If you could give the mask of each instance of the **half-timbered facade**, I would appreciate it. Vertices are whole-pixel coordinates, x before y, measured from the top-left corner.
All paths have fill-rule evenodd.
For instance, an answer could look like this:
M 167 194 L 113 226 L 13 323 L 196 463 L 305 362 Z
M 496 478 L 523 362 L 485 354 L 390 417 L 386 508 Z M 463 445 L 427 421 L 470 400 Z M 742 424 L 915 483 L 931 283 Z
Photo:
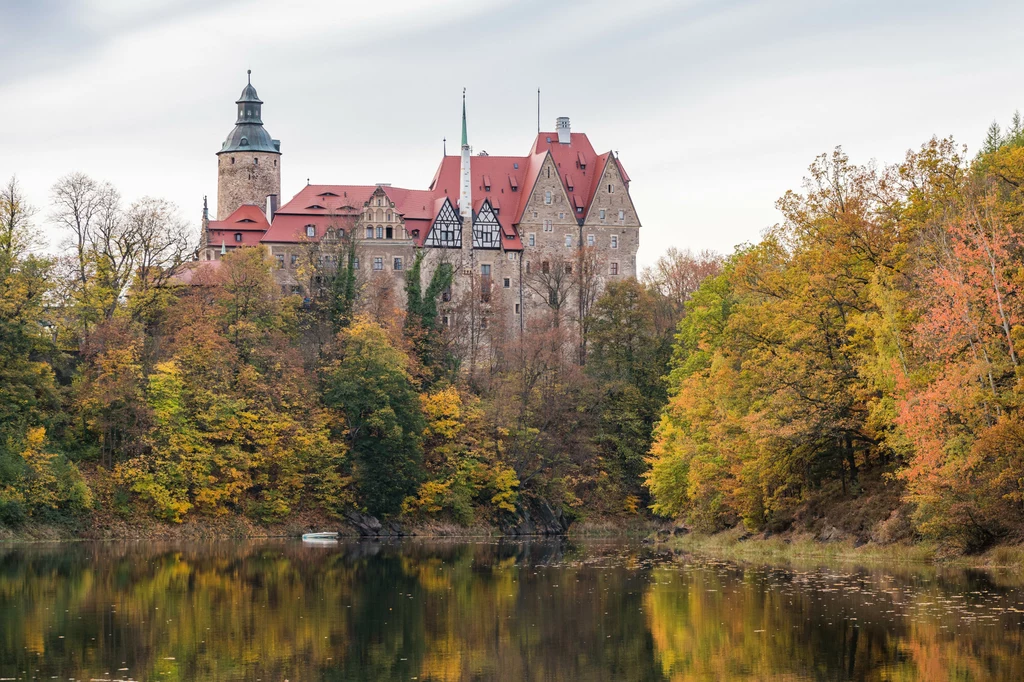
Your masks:
M 449 263 L 458 275 L 444 302 L 454 307 L 443 319 L 453 323 L 457 316 L 473 338 L 522 334 L 533 322 L 548 316 L 582 314 L 578 291 L 635 275 L 640 223 L 629 193 L 630 179 L 615 152 L 596 153 L 586 134 L 571 132 L 568 118 L 558 118 L 555 131 L 539 133 L 525 156 L 473 155 L 468 140 L 464 100 L 461 154 L 444 156 L 427 189 L 396 188 L 387 184 L 357 185 L 307 185 L 280 207 L 276 190 L 280 185 L 280 144 L 263 131 L 261 102 L 250 82 L 242 93 L 240 119 L 219 154 L 218 220 L 210 220 L 205 209 L 199 259 L 214 261 L 233 248 L 260 245 L 269 251 L 282 292 L 310 296 L 322 283 L 320 274 L 338 259 L 338 247 L 347 237 L 355 242 L 360 275 L 371 285 L 368 292 L 391 292 L 398 307 L 404 307 L 404 272 L 422 250 L 425 280 L 440 263 Z M 594 281 L 582 282 L 582 267 Z M 252 166 L 236 173 L 238 163 Z M 468 301 L 456 313 L 455 302 Z

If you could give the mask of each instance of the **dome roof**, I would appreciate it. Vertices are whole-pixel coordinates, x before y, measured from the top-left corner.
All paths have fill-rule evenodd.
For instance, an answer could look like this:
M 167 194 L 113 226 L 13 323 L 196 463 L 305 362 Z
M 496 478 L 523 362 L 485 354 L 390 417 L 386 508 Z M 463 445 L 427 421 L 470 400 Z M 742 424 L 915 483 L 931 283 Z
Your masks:
M 237 107 L 237 114 L 236 125 L 227 137 L 218 153 L 241 151 L 254 151 L 276 153 L 280 154 L 280 143 L 272 138 L 263 126 L 261 115 L 262 103 L 251 83 L 251 72 L 249 70 L 250 78 L 236 103 Z
M 262 104 L 263 102 L 259 98 L 256 90 L 250 81 L 245 87 L 236 103 L 240 104 L 245 103 L 257 103 Z
M 234 151 L 255 151 L 280 153 L 279 142 L 272 139 L 270 135 L 262 125 L 251 123 L 243 123 L 235 126 L 225 140 L 219 153 Z

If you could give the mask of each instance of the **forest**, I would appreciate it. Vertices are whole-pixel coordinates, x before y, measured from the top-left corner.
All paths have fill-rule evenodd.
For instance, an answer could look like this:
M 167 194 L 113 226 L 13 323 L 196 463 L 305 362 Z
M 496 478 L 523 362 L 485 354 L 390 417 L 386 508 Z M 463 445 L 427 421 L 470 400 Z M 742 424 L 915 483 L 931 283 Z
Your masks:
M 650 499 L 642 481 L 654 425 L 667 398 L 663 376 L 684 304 L 704 276 L 721 270 L 714 254 L 668 253 L 643 278 L 613 283 L 579 315 L 579 307 L 563 305 L 575 287 L 589 287 L 580 269 L 559 283 L 561 294 L 526 340 L 492 341 L 469 373 L 465 346 L 439 321 L 439 304 L 453 272 L 443 265 L 425 282 L 417 259 L 402 282 L 365 281 L 357 269 L 358 242 L 344 242 L 335 254 L 310 258 L 310 279 L 322 283 L 310 298 L 280 293 L 265 249 L 244 247 L 225 254 L 216 268 L 194 268 L 194 232 L 169 202 L 148 197 L 126 206 L 115 187 L 75 172 L 55 182 L 47 208 L 31 208 L 14 178 L 4 186 L 0 209 L 0 527 L 45 523 L 87 528 L 94 515 L 156 519 L 171 524 L 235 514 L 268 525 L 311 511 L 336 520 L 353 510 L 383 519 L 501 527 L 523 507 L 542 502 L 568 521 L 644 515 Z M 48 255 L 36 235 L 58 230 L 60 253 Z M 402 308 L 389 286 L 405 287 Z
M 1024 124 L 1016 114 L 1006 132 L 993 123 L 981 152 L 972 158 L 951 139 L 932 139 L 893 166 L 856 165 L 839 149 L 815 159 L 801 192 L 787 192 L 776 204 L 784 219 L 755 243 L 742 246 L 725 261 L 723 272 L 704 281 L 689 302 L 676 338 L 668 380 L 669 401 L 658 424 L 646 477 L 656 513 L 685 519 L 697 528 L 712 531 L 741 524 L 750 531 L 778 532 L 828 516 L 862 541 L 931 540 L 961 552 L 974 552 L 998 542 L 1019 541 L 1024 533 L 1024 422 L 1020 347 L 1024 337 Z
M 814 160 L 800 189 L 778 199 L 781 221 L 727 256 L 672 249 L 636 279 L 612 282 L 587 306 L 558 306 L 526 338 L 494 341 L 468 371 L 463 348 L 438 321 L 439 297 L 452 273 L 442 268 L 423 282 L 418 262 L 406 272 L 404 308 L 358 277 L 352 266 L 358 246 L 349 242 L 311 299 L 280 294 L 262 249 L 238 249 L 186 287 L 175 282 L 191 255 L 188 227 L 167 201 L 146 198 L 125 207 L 115 188 L 77 173 L 56 182 L 47 211 L 28 206 L 15 179 L 4 185 L 0 208 L 0 525 L 47 523 L 87 524 L 91 515 L 150 516 L 169 523 L 236 513 L 268 525 L 309 509 L 339 519 L 350 509 L 401 521 L 501 526 L 523 506 L 541 500 L 573 521 L 616 523 L 659 516 L 707 533 L 735 527 L 762 534 L 828 527 L 859 542 L 934 541 L 962 553 L 1024 538 L 1024 368 L 1020 368 L 1024 323 L 1024 124 L 1017 114 L 1004 131 L 994 123 L 977 155 L 950 139 L 932 138 L 895 165 L 856 164 L 839 148 Z M 61 251 L 48 255 L 34 237 L 45 225 L 61 230 Z M 588 289 L 581 267 L 565 288 L 575 298 Z

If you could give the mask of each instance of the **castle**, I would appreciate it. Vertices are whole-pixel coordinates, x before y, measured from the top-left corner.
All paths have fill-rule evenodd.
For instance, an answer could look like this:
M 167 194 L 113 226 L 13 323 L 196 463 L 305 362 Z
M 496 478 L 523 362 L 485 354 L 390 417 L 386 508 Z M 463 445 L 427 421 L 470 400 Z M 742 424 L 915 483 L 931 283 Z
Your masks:
M 407 189 L 384 185 L 306 185 L 289 201 L 279 206 L 282 146 L 264 129 L 262 105 L 250 78 L 237 103 L 237 122 L 218 152 L 217 219 L 211 220 L 205 207 L 198 258 L 213 262 L 233 248 L 261 245 L 269 252 L 281 292 L 313 297 L 324 282 L 324 274 L 338 263 L 336 244 L 352 244 L 365 296 L 404 304 L 404 273 L 421 251 L 424 284 L 441 263 L 450 263 L 455 274 L 452 286 L 443 293 L 443 325 L 460 325 L 470 336 L 519 335 L 552 316 L 582 316 L 606 282 L 635 275 L 640 223 L 629 193 L 629 178 L 615 152 L 596 153 L 586 134 L 571 131 L 568 117 L 557 118 L 555 132 L 539 132 L 526 156 L 472 155 L 467 129 L 465 92 L 463 96 L 461 155 L 444 155 L 427 189 Z

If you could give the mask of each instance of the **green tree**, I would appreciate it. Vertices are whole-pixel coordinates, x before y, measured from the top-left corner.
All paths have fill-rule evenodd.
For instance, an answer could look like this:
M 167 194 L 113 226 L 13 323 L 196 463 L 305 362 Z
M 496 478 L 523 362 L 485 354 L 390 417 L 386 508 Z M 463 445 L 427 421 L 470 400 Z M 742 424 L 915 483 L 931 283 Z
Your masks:
M 425 426 L 418 393 L 410 372 L 410 358 L 393 344 L 384 328 L 366 318 L 356 317 L 350 326 L 339 333 L 322 372 L 322 390 L 325 404 L 341 412 L 345 418 L 349 442 L 354 461 L 354 476 L 361 503 L 373 515 L 390 515 L 399 512 L 404 499 L 415 492 L 423 477 L 422 460 L 422 434 Z

